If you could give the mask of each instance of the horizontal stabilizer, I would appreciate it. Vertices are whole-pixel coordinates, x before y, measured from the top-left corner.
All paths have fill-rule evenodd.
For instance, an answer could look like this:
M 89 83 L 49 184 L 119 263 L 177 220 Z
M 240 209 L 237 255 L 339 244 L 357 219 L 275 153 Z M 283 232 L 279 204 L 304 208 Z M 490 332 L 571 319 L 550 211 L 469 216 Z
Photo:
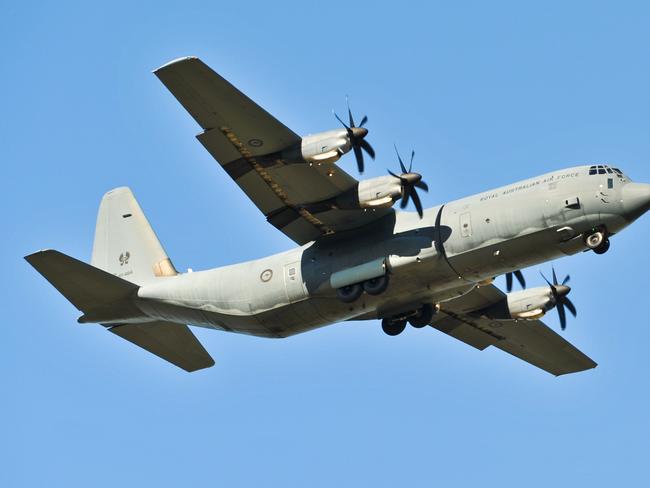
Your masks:
M 188 326 L 160 321 L 137 324 L 130 324 L 115 326 L 109 329 L 113 333 L 189 372 L 195 371 L 213 366 L 215 362 L 191 331 Z
M 95 267 L 54 250 L 45 250 L 29 255 L 24 258 L 80 311 L 88 312 L 113 306 L 117 304 L 126 302 L 137 293 L 138 286 Z

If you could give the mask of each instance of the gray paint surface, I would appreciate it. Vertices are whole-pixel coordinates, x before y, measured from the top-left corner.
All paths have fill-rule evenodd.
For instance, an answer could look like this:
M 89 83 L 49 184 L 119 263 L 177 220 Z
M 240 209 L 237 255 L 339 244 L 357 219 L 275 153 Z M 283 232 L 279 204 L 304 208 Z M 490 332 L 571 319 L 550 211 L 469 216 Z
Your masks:
M 317 163 L 318 134 L 304 141 L 196 58 L 184 58 L 167 64 L 155 72 L 204 129 L 199 139 L 274 225 L 302 246 L 254 261 L 178 275 L 129 189 L 119 188 L 107 193 L 100 205 L 91 267 L 52 250 L 28 256 L 27 260 L 84 313 L 83 322 L 95 321 L 111 327 L 153 322 L 187 324 L 265 337 L 286 337 L 344 320 L 395 317 L 433 303 L 441 308 L 433 326 L 478 348 L 494 345 L 556 375 L 595 367 L 595 363 L 538 321 L 493 320 L 479 312 L 505 299 L 503 294 L 487 283 L 498 275 L 586 250 L 585 237 L 599 228 L 614 236 L 650 209 L 650 185 L 630 182 L 622 173 L 603 166 L 578 166 L 548 173 L 424 210 L 422 219 L 416 213 L 395 211 L 391 206 L 400 197 L 391 178 L 382 177 L 360 183 L 330 162 Z M 385 292 L 376 296 L 365 294 L 351 304 L 340 301 L 331 283 L 355 270 L 369 270 L 377 262 L 383 263 L 391 283 Z M 321 149 L 327 153 L 334 144 L 341 154 L 350 150 L 349 144 L 339 143 L 340 131 L 323 132 Z M 132 283 L 132 287 L 117 285 L 119 293 L 108 293 L 114 300 L 102 299 L 102 289 L 114 290 L 113 275 Z M 97 287 L 97 293 L 84 292 L 84 284 Z M 150 343 L 151 327 L 140 343 Z

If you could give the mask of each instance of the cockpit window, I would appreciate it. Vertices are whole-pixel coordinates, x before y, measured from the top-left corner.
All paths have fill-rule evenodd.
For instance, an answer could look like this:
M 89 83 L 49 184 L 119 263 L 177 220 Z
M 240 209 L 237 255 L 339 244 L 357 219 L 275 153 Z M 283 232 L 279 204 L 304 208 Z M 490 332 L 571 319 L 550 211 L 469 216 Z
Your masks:
M 593 175 L 614 174 L 622 180 L 625 181 L 627 178 L 620 169 L 611 167 L 608 166 L 608 165 L 601 164 L 597 165 L 593 165 L 589 167 L 588 175 Z

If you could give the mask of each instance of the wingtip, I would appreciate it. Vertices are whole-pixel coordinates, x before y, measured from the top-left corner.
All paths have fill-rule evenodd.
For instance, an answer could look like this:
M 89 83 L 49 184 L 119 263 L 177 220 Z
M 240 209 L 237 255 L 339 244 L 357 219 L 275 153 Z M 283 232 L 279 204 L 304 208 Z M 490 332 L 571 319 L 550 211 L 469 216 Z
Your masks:
M 48 254 L 54 251 L 55 250 L 51 249 L 47 248 L 48 249 L 43 249 L 36 251 L 22 257 L 26 260 L 26 261 L 31 263 L 31 260 L 36 257 L 43 254 Z
M 214 366 L 215 362 L 213 358 L 209 356 L 209 361 L 206 357 L 206 361 L 201 364 L 186 368 L 185 367 L 181 367 L 181 369 L 185 370 L 186 372 L 190 373 L 210 368 Z
M 152 71 L 154 74 L 164 69 L 176 64 L 186 62 L 193 60 L 198 60 L 199 58 L 195 56 L 186 56 L 184 57 L 180 57 L 172 60 L 155 69 Z
M 561 376 L 588 371 L 594 369 L 598 366 L 598 363 L 597 363 L 590 359 L 591 363 L 590 364 L 586 366 L 581 369 L 576 369 L 568 371 L 564 371 L 559 373 L 552 373 L 556 378 Z

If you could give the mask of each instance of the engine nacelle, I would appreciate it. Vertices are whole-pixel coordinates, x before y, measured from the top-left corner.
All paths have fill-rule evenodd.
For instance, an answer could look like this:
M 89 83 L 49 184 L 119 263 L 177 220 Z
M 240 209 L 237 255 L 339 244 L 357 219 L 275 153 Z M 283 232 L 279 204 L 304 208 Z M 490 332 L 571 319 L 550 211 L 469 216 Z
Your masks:
M 388 207 L 392 206 L 397 199 L 401 198 L 402 194 L 402 189 L 400 180 L 392 176 L 383 176 L 379 177 L 360 181 L 357 187 L 350 192 L 340 195 L 335 202 L 337 207 L 343 209 L 374 208 Z
M 541 318 L 549 310 L 555 306 L 555 302 L 551 291 L 549 287 L 540 287 L 516 292 L 508 293 L 505 299 L 481 311 L 480 314 L 496 320 L 535 320 Z
M 363 208 L 384 207 L 392 206 L 396 200 L 402 196 L 402 187 L 399 179 L 392 176 L 384 176 L 365 180 L 359 182 L 358 193 L 359 206 Z
M 338 160 L 344 154 L 351 150 L 351 144 L 346 129 L 338 129 L 306 136 L 302 138 L 301 149 L 302 158 L 306 161 L 312 163 L 332 163 Z

